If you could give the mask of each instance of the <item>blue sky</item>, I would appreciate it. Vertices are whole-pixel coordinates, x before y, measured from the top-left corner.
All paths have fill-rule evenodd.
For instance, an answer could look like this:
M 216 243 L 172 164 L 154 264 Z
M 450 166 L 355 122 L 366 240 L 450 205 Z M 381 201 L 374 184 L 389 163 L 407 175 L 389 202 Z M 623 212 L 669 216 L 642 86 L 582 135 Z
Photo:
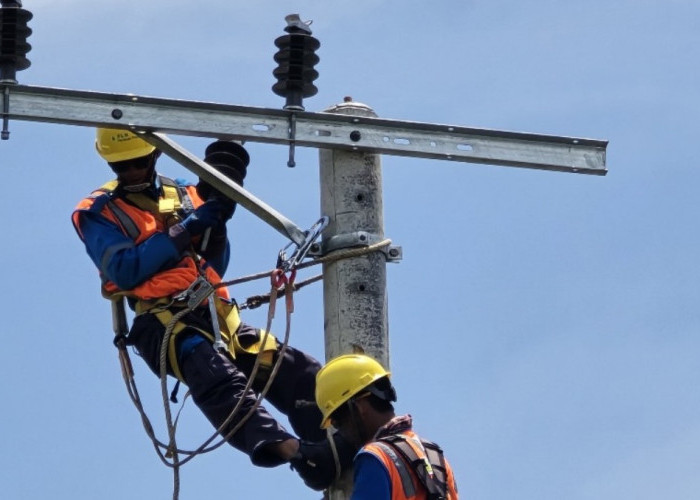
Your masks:
M 697 390 L 700 337 L 697 201 L 700 173 L 694 148 L 700 128 L 699 3 L 689 0 L 473 1 L 280 1 L 242 2 L 26 0 L 23 6 L 33 12 L 31 68 L 18 74 L 19 83 L 279 108 L 284 101 L 271 92 L 274 46 L 289 12 L 313 20 L 314 34 L 321 42 L 317 96 L 304 101 L 309 111 L 319 111 L 350 96 L 373 107 L 380 117 L 610 140 L 607 177 L 601 177 L 383 156 L 385 232 L 404 251 L 404 261 L 387 267 L 392 370 L 399 397 L 397 411 L 413 414 L 418 432 L 442 445 L 452 463 L 464 498 L 483 500 L 619 500 L 693 500 L 700 496 L 700 396 Z M 3 199 L 3 347 L 0 351 L 0 486 L 7 499 L 166 499 L 172 495 L 171 472 L 159 462 L 123 387 L 111 331 L 109 303 L 100 297 L 98 278 L 70 224 L 70 212 L 82 197 L 111 177 L 94 150 L 92 129 L 11 121 L 11 140 L 0 143 L 0 165 L 6 189 Z M 255 469 L 241 453 L 224 447 L 183 467 L 180 498 L 318 498 L 287 468 Z M 248 143 L 252 161 L 245 187 L 302 226 L 310 226 L 319 216 L 317 151 L 299 148 L 296 169 L 287 169 L 285 147 Z M 227 279 L 268 269 L 285 240 L 241 210 L 230 223 L 234 256 Z M 291 342 L 323 359 L 322 289 L 317 285 L 297 294 Z M 178 443 L 195 447 L 210 434 L 210 427 L 190 402 L 182 418 Z M 154 423 L 163 422 L 158 380 L 135 359 L 138 385 Z M 261 281 L 231 291 L 239 299 L 268 290 Z M 171 176 L 190 176 L 182 168 L 163 158 L 159 170 Z M 183 145 L 201 155 L 209 139 L 179 138 Z M 264 310 L 245 313 L 246 321 L 263 326 Z

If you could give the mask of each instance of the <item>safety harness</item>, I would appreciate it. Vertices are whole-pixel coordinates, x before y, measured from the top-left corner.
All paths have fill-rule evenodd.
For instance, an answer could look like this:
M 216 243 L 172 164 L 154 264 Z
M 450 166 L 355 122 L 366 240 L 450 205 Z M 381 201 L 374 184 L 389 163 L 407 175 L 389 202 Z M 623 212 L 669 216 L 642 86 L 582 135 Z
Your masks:
M 432 500 L 445 500 L 447 496 L 447 471 L 442 449 L 436 444 L 429 441 L 400 434 L 396 434 L 380 438 L 374 443 L 390 458 L 399 474 L 403 488 L 405 497 L 410 498 L 416 495 L 416 491 L 409 468 L 413 471 L 415 475 L 427 491 L 427 499 Z M 423 456 L 419 456 L 414 446 L 423 451 Z
M 273 355 L 277 348 L 277 341 L 273 334 L 261 332 L 259 341 L 244 347 L 235 334 L 241 323 L 237 303 L 219 300 L 213 292 L 208 299 L 214 302 L 221 336 L 231 356 L 235 358 L 235 354 L 243 352 L 255 355 L 262 351 L 260 359 L 262 376 L 272 365 Z M 139 208 L 149 212 L 160 218 L 166 228 L 182 219 L 180 214 L 187 215 L 194 210 L 194 206 L 186 189 L 167 177 L 158 175 L 163 194 L 158 201 L 139 193 L 128 193 L 124 195 L 125 199 Z M 111 210 L 125 234 L 135 241 L 141 235 L 138 227 L 131 217 L 112 200 L 119 182 L 115 180 L 102 185 L 98 191 L 104 194 L 96 196 L 91 210 L 100 211 L 106 206 Z M 138 299 L 134 305 L 136 315 L 148 313 L 153 314 L 163 326 L 167 327 L 174 318 L 173 310 L 182 309 L 188 306 L 190 297 L 167 297 L 151 300 Z M 172 329 L 168 350 L 168 361 L 175 377 L 179 380 L 183 380 L 178 361 L 175 341 L 178 334 L 187 328 L 192 328 L 214 344 L 217 335 L 184 321 L 186 317 L 175 323 Z
M 182 209 L 185 214 L 189 214 L 195 208 L 185 188 L 165 176 L 159 175 L 158 178 L 164 195 L 157 201 L 139 193 L 127 193 L 124 198 L 138 207 L 160 217 L 166 226 L 171 225 L 179 220 L 178 211 Z M 106 204 L 112 212 L 127 235 L 135 240 L 140 235 L 140 231 L 133 221 L 112 199 L 118 184 L 118 180 L 113 180 L 106 183 L 97 190 L 103 194 L 96 196 L 91 210 L 100 211 Z

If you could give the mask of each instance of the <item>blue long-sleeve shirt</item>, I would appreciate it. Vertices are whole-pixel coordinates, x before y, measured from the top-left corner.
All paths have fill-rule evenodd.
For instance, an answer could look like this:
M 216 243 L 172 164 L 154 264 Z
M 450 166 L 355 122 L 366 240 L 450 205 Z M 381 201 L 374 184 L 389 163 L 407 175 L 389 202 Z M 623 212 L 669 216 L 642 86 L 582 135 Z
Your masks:
M 362 451 L 354 458 L 354 482 L 351 500 L 391 500 L 392 491 L 389 474 L 384 465 L 378 458 L 371 453 Z

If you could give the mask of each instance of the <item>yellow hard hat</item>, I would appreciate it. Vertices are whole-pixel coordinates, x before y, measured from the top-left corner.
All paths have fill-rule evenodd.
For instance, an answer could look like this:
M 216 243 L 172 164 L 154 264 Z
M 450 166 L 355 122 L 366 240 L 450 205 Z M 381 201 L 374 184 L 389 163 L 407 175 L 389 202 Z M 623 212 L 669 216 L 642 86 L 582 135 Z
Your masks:
M 98 128 L 96 134 L 96 140 L 95 144 L 97 151 L 103 159 L 110 163 L 119 162 L 145 156 L 153 152 L 156 148 L 131 132 L 126 130 L 116 129 Z
M 323 418 L 321 428 L 327 428 L 330 424 L 330 415 L 354 396 L 381 378 L 390 376 L 390 372 L 386 371 L 381 364 L 369 356 L 361 354 L 350 354 L 337 357 L 327 363 L 316 375 L 316 383 L 315 396 L 317 404 L 321 410 Z

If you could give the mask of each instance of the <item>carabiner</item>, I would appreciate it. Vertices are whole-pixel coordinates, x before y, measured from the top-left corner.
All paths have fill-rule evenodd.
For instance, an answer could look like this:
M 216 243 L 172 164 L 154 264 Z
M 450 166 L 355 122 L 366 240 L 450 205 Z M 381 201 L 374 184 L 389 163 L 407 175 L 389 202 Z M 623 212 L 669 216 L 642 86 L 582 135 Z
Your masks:
M 293 242 L 288 244 L 279 252 L 276 267 L 285 271 L 289 271 L 297 267 L 304 259 L 317 238 L 321 235 L 322 231 L 328 226 L 330 220 L 328 216 L 323 216 L 308 230 L 304 232 L 305 236 L 305 240 L 301 245 L 297 245 Z M 291 256 L 287 257 L 287 250 L 292 246 L 297 246 Z

